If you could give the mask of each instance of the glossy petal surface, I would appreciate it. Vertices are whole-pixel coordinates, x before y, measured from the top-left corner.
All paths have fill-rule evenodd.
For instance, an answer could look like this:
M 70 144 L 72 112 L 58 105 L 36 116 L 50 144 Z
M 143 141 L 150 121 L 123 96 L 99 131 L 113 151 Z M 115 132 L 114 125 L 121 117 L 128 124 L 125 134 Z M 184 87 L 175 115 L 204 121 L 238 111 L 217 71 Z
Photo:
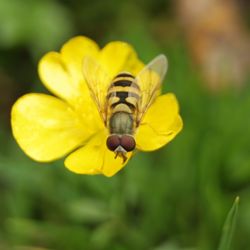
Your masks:
M 138 129 L 136 135 L 136 141 L 138 149 L 144 151 L 150 151 L 158 149 L 166 144 L 170 141 L 179 133 L 183 126 L 181 117 L 179 115 L 179 109 L 177 100 L 173 94 L 166 94 L 158 97 L 152 105 L 148 110 L 143 119 L 141 124 Z
M 27 94 L 17 100 L 12 109 L 11 119 L 13 134 L 18 143 L 25 153 L 37 161 L 50 161 L 61 157 L 71 151 L 78 146 L 89 137 L 89 130 L 85 125 L 80 122 L 76 113 L 64 102 L 52 96 L 41 94 Z
M 95 58 L 99 51 L 98 46 L 91 40 L 85 37 L 75 37 L 67 42 L 62 48 L 61 53 L 53 52 L 48 53 L 40 60 L 38 69 L 40 77 L 45 86 L 53 93 L 66 101 L 79 113 L 79 117 L 82 117 L 83 122 L 86 123 L 93 128 L 93 133 L 103 127 L 101 119 L 95 104 L 91 96 L 88 88 L 83 78 L 82 69 L 82 63 L 84 56 L 89 55 Z
M 99 58 L 100 62 L 104 66 L 106 70 L 112 78 L 117 74 L 121 72 L 121 71 L 125 71 L 129 72 L 134 75 L 135 75 L 143 68 L 144 64 L 139 60 L 135 51 L 130 45 L 124 42 L 114 41 L 116 42 L 111 42 L 109 43 L 101 50 Z
M 40 78 L 46 87 L 52 92 L 56 95 L 70 102 L 75 103 L 75 98 L 80 98 L 84 99 L 89 97 L 86 85 L 83 80 L 82 69 L 82 64 L 84 56 L 91 56 L 95 58 L 98 55 L 99 49 L 95 42 L 85 37 L 81 36 L 70 39 L 67 43 L 65 43 L 61 50 L 61 53 L 55 52 L 49 52 L 40 60 L 38 69 Z

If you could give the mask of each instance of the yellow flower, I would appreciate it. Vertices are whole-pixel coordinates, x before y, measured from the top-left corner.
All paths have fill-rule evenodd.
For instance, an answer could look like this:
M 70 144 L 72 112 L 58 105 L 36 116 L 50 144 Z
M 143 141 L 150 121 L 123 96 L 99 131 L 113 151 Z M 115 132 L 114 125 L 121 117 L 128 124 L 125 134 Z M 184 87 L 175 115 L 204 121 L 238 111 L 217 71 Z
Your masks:
M 106 142 L 108 131 L 103 122 L 82 74 L 82 64 L 84 56 L 90 56 L 98 61 L 106 69 L 110 76 L 114 76 L 123 70 L 135 75 L 145 66 L 138 58 L 132 47 L 126 43 L 117 41 L 108 43 L 104 48 L 100 49 L 96 43 L 88 38 L 79 36 L 68 41 L 62 48 L 60 52 L 49 52 L 40 60 L 38 69 L 41 81 L 55 96 L 38 93 L 27 94 L 18 99 L 12 108 L 11 119 L 13 135 L 22 149 L 28 156 L 37 161 L 44 162 L 53 161 L 66 155 L 65 166 L 73 172 L 81 174 L 102 174 L 106 176 L 112 176 L 120 170 L 128 161 L 123 162 L 119 157 L 115 158 L 114 152 L 107 149 Z M 155 150 L 163 146 L 173 139 L 182 128 L 182 124 L 177 101 L 174 95 L 169 93 L 164 95 L 158 96 L 145 115 L 135 134 L 136 148 L 143 151 Z M 131 153 L 126 156 L 131 158 Z

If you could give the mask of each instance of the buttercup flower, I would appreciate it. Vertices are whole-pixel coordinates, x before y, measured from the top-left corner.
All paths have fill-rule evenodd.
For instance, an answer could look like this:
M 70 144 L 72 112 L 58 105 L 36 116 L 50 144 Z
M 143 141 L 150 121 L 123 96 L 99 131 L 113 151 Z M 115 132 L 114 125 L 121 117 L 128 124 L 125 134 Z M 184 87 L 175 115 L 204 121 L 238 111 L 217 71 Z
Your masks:
M 55 96 L 38 93 L 30 93 L 19 98 L 13 106 L 11 116 L 12 131 L 17 142 L 25 153 L 34 160 L 42 162 L 48 162 L 66 156 L 65 165 L 71 171 L 81 174 L 102 174 L 106 176 L 112 176 L 120 170 L 127 162 L 133 153 L 128 153 L 126 161 L 119 157 L 115 158 L 115 153 L 107 149 L 106 142 L 109 132 L 103 121 L 83 76 L 83 59 L 89 56 L 98 62 L 108 72 L 111 77 L 115 77 L 118 73 L 126 71 L 136 76 L 145 65 L 138 58 L 135 51 L 129 44 L 117 41 L 108 43 L 104 48 L 100 49 L 96 43 L 88 38 L 79 35 L 65 43 L 60 52 L 49 52 L 40 60 L 38 68 L 40 78 L 43 83 Z M 136 149 L 144 151 L 151 151 L 162 147 L 174 138 L 182 128 L 182 123 L 176 98 L 173 94 L 169 93 L 157 97 L 147 111 L 135 133 Z

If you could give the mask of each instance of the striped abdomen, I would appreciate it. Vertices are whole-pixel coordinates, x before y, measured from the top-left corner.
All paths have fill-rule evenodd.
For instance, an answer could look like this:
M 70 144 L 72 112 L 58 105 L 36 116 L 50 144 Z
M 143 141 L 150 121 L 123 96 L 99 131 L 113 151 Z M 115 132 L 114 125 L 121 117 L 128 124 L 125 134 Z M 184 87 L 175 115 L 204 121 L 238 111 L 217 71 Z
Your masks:
M 110 133 L 121 134 L 133 134 L 135 123 L 135 118 L 137 110 L 138 102 L 140 95 L 140 90 L 138 86 L 134 81 L 134 77 L 128 73 L 120 73 L 115 77 L 110 86 L 108 90 L 107 98 L 109 111 L 109 125 Z

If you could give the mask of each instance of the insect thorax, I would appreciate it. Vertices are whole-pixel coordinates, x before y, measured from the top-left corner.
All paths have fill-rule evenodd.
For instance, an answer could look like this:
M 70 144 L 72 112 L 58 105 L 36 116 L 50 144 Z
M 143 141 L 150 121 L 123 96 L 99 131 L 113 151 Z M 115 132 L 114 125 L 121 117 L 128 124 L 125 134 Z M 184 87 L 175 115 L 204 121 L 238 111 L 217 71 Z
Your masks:
M 112 114 L 110 118 L 109 125 L 110 133 L 113 134 L 117 134 L 121 135 L 124 134 L 128 134 L 133 135 L 134 126 L 134 122 L 133 115 L 126 112 L 118 112 L 113 114 Z

